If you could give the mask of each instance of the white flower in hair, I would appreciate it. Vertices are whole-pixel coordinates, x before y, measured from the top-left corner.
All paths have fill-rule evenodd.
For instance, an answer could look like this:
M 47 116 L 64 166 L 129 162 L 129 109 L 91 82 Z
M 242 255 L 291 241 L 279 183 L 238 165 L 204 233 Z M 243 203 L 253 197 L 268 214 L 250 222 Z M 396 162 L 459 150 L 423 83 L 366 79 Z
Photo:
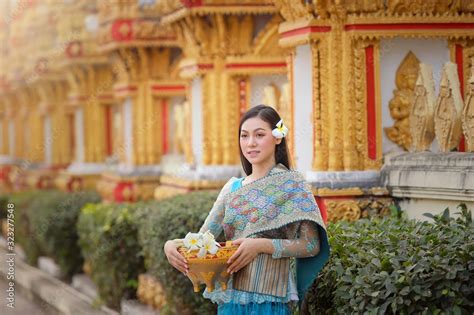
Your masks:
M 275 127 L 272 131 L 272 135 L 277 138 L 281 138 L 285 137 L 288 133 L 288 128 L 283 124 L 283 120 L 281 119 L 276 125 L 276 129 Z

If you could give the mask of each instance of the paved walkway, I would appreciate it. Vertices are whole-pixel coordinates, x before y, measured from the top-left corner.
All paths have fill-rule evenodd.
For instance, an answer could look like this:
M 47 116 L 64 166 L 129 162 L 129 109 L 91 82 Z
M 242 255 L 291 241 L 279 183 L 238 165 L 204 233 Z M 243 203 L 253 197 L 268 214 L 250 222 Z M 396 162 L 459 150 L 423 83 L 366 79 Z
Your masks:
M 49 305 L 42 304 L 41 302 L 37 303 L 32 301 L 25 295 L 23 291 L 15 290 L 15 307 L 13 308 L 7 307 L 7 303 L 8 303 L 6 299 L 7 295 L 6 291 L 8 288 L 8 283 L 6 279 L 2 276 L 0 276 L 0 297 L 1 295 L 0 304 L 0 314 L 30 315 L 44 315 L 55 314 Z

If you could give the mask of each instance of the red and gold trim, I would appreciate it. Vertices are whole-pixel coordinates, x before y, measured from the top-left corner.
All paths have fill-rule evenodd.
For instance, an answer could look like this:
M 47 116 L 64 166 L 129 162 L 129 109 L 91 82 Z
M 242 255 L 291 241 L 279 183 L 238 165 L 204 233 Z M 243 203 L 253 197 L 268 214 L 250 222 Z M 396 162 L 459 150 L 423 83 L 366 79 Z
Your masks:
M 420 36 L 441 37 L 464 38 L 470 38 L 474 37 L 474 23 L 467 21 L 453 21 L 453 17 L 434 17 L 420 18 L 420 22 L 414 24 L 413 19 L 409 20 L 401 18 L 386 18 L 382 21 L 378 18 L 359 18 L 356 17 L 348 19 L 347 23 L 343 26 L 344 30 L 355 35 L 374 39 L 377 38 L 399 36 Z M 311 40 L 319 37 L 325 33 L 331 32 L 332 28 L 329 21 L 297 21 L 295 22 L 287 22 L 281 24 L 279 30 L 280 38 L 279 43 L 283 46 L 293 46 L 307 43 Z
M 162 126 L 162 154 L 164 155 L 168 153 L 169 149 L 169 105 L 167 99 L 162 99 L 160 104 L 161 108 Z
M 121 99 L 123 98 L 136 96 L 138 91 L 138 86 L 135 84 L 119 84 L 121 83 L 114 85 L 113 89 L 115 97 Z
M 451 57 L 452 61 L 457 65 L 458 76 L 460 84 L 460 86 L 461 96 L 463 100 L 465 99 L 465 95 L 464 93 L 465 89 L 464 70 L 464 62 L 463 47 L 460 43 L 456 43 L 452 45 L 451 46 L 451 52 L 452 50 Z M 464 152 L 466 151 L 465 140 L 464 134 L 462 132 L 458 150 L 460 152 Z
M 182 82 L 163 81 L 163 82 L 152 81 L 149 85 L 153 96 L 158 97 L 166 97 L 181 96 L 186 94 L 186 84 Z
M 180 62 L 179 66 L 180 76 L 184 78 L 192 78 L 196 76 L 205 74 L 214 69 L 214 64 L 210 61 L 200 61 L 189 59 L 185 59 Z
M 225 66 L 225 70 L 229 73 L 234 74 L 250 74 L 257 73 L 262 74 L 274 73 L 278 74 L 287 72 L 287 65 L 286 60 L 282 59 L 283 60 L 276 60 L 246 61 L 230 61 L 226 62 Z

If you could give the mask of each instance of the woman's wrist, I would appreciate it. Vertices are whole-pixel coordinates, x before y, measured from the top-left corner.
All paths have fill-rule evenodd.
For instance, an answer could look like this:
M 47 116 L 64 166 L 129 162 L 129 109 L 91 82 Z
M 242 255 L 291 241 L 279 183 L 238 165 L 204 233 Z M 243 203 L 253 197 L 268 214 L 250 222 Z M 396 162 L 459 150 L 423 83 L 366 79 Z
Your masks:
M 258 241 L 258 252 L 260 253 L 269 254 L 269 255 L 273 254 L 274 247 L 273 247 L 271 239 L 263 238 L 259 238 Z

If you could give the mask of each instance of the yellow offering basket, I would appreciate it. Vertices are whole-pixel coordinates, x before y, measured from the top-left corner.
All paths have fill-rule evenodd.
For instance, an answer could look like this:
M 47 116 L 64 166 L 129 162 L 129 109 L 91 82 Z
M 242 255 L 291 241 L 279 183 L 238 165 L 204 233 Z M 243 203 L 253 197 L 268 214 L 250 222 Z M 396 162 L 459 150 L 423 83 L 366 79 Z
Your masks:
M 189 270 L 187 275 L 193 284 L 194 292 L 199 292 L 199 284 L 205 284 L 209 293 L 214 290 L 216 281 L 220 284 L 223 290 L 227 290 L 227 283 L 230 276 L 227 272 L 227 261 L 234 253 L 238 247 L 237 245 L 232 245 L 232 241 L 228 241 L 224 243 L 220 243 L 221 246 L 215 255 L 209 254 L 201 258 L 197 257 L 198 250 L 193 250 L 189 252 L 187 248 L 183 247 L 178 247 L 178 251 L 185 257 L 188 263 Z

